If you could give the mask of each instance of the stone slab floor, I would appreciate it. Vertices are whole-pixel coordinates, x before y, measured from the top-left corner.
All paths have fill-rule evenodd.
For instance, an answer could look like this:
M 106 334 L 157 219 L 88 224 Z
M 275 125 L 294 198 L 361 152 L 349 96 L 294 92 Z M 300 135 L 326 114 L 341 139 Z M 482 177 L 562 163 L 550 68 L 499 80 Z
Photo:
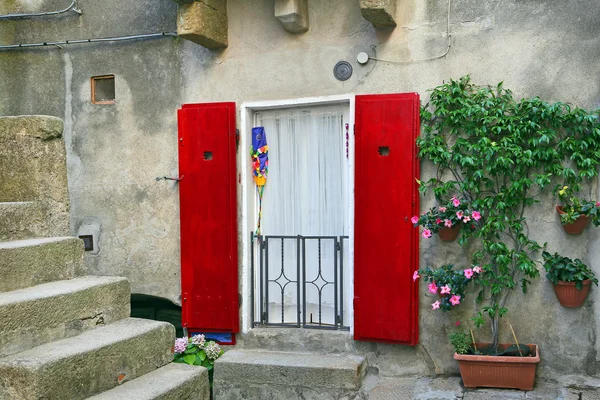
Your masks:
M 547 400 L 600 400 L 600 380 L 590 379 L 566 379 L 562 382 L 557 382 L 537 380 L 535 390 L 531 391 L 484 389 L 471 389 L 463 388 L 460 377 L 436 378 L 379 378 L 371 376 L 367 378 L 366 386 L 370 386 L 369 390 L 369 400 L 497 400 L 524 399 Z

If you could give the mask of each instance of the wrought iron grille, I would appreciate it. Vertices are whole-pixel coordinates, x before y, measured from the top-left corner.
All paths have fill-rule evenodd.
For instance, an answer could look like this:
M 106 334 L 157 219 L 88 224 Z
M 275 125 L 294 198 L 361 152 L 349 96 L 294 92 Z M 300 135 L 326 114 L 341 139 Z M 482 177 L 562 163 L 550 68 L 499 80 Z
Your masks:
M 345 253 L 348 243 L 348 236 L 265 236 L 252 234 L 251 259 L 251 273 L 253 277 L 252 292 L 252 316 L 253 326 L 274 326 L 320 329 L 349 330 L 344 323 L 344 273 Z

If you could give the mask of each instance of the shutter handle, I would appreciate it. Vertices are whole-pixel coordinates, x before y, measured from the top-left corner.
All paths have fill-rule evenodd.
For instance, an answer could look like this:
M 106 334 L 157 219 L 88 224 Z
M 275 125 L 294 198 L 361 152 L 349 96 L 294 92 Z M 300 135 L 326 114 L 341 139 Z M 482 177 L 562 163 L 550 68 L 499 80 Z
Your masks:
M 406 223 L 407 221 L 408 223 L 408 218 L 406 215 L 404 219 Z

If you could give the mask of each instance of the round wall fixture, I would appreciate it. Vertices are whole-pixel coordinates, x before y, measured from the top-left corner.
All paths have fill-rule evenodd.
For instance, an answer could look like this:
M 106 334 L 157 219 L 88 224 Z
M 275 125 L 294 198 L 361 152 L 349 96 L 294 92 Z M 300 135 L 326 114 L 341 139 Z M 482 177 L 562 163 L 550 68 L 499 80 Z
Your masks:
M 346 61 L 340 61 L 335 65 L 334 70 L 334 75 L 337 80 L 344 81 L 348 80 L 352 75 L 353 71 L 353 69 L 350 63 Z
M 365 52 L 360 52 L 357 56 L 357 62 L 362 65 L 368 63 L 369 59 L 369 55 Z

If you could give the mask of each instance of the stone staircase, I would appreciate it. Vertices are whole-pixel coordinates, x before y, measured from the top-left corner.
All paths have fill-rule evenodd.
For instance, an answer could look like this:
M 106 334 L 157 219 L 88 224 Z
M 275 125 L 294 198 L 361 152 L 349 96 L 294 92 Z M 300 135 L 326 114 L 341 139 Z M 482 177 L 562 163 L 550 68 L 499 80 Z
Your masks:
M 306 352 L 291 352 L 260 350 L 232 350 L 225 353 L 215 364 L 214 385 L 215 400 L 253 399 L 260 400 L 294 399 L 347 400 L 368 398 L 362 389 L 363 379 L 365 375 L 366 365 L 364 357 L 353 355 L 328 355 Z
M 53 117 L 0 117 L 0 400 L 74 400 L 87 398 L 148 400 L 153 399 L 209 399 L 208 373 L 205 368 L 172 363 L 175 329 L 171 324 L 143 319 L 130 318 L 130 286 L 126 278 L 87 276 L 83 260 L 84 248 L 81 239 L 62 236 L 68 233 L 68 199 L 66 195 L 66 167 L 64 163 L 64 144 L 61 139 L 62 122 Z M 16 165 L 23 158 L 25 165 Z

